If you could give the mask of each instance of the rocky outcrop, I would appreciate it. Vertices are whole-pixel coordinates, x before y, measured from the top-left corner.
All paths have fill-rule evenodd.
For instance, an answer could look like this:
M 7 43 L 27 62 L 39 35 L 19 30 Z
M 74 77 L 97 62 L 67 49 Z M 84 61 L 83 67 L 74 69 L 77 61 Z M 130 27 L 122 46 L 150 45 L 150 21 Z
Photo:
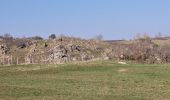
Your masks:
M 12 55 L 10 55 L 8 54 L 10 50 L 8 46 L 5 44 L 1 44 L 0 47 L 0 64 L 4 64 L 2 65 L 7 64 L 11 64 L 12 62 Z
M 0 46 L 0 54 L 7 54 L 9 51 L 10 50 L 9 47 L 6 46 L 8 45 L 2 44 Z
M 78 38 L 70 37 L 59 37 L 61 38 L 43 40 L 25 39 L 16 39 L 12 41 L 14 42 L 7 43 L 3 40 L 0 40 L 0 61 L 7 65 L 11 58 L 12 65 L 13 64 L 57 64 L 69 62 L 89 61 L 98 59 L 107 60 L 111 60 L 130 61 L 134 61 L 144 63 L 166 63 L 170 62 L 170 46 L 167 46 L 161 47 L 155 44 L 152 40 L 148 39 L 135 40 L 131 41 L 118 41 L 113 43 L 93 40 L 92 39 L 88 40 Z
M 48 57 L 48 62 L 53 63 L 63 63 L 73 61 L 81 61 L 93 59 L 94 57 L 93 55 L 89 55 L 85 52 L 81 46 L 72 44 L 67 44 L 69 45 L 60 45 L 56 46 L 52 49 L 51 49 L 50 53 L 51 52 Z

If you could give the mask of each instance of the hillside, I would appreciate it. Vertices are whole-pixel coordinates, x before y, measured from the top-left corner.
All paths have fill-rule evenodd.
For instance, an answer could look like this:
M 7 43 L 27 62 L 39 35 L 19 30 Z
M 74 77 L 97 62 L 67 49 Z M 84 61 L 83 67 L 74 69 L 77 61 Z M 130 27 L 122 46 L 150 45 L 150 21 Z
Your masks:
M 50 39 L 32 38 L 11 38 L 7 37 L 9 38 L 1 38 L 0 41 L 0 63 L 3 64 L 57 64 L 69 62 L 77 62 L 81 61 L 98 60 L 108 60 L 125 61 L 129 61 L 137 63 L 166 63 L 170 62 L 170 39 L 169 37 L 161 38 L 146 39 L 128 40 L 130 41 L 124 40 L 111 40 L 105 41 L 92 39 L 86 40 L 88 39 L 83 39 L 72 37 L 58 37 L 54 39 Z

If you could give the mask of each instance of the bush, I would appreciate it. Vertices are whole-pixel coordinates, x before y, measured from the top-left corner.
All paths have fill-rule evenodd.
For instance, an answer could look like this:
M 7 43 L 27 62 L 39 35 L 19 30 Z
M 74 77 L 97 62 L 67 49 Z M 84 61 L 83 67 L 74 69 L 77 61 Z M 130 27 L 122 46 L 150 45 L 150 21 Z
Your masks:
M 17 45 L 18 48 L 26 48 L 27 46 L 25 42 L 19 42 Z
M 114 49 L 113 47 L 113 51 L 115 55 L 115 57 L 117 57 L 121 60 L 134 60 L 142 63 L 147 62 L 153 62 L 154 55 L 154 51 L 159 47 L 150 40 L 148 39 L 137 39 L 139 40 L 135 40 L 133 43 L 129 44 L 127 44 L 121 45 L 123 44 L 118 44 Z
M 49 39 L 55 39 L 56 37 L 56 35 L 55 34 L 51 34 L 49 37 Z

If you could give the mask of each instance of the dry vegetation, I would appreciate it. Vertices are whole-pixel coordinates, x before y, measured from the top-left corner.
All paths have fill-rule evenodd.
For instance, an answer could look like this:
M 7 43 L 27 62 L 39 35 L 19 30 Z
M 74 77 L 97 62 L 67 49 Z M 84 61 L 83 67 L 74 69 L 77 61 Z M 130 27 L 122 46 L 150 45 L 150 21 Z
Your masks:
M 108 60 L 130 61 L 137 63 L 169 63 L 170 61 L 170 41 L 169 43 L 170 38 L 168 37 L 153 38 L 153 39 L 148 37 L 148 36 L 141 37 L 133 40 L 127 41 L 123 40 L 115 41 L 102 41 L 101 36 L 97 38 L 93 39 L 89 39 L 89 40 L 72 37 L 61 36 L 57 37 L 53 34 L 49 36 L 49 39 L 44 39 L 38 36 L 29 38 L 14 38 L 8 34 L 1 36 L 0 46 L 0 55 L 1 59 L 0 60 L 1 64 L 52 64 L 56 64 L 68 62 L 81 61 L 87 61 L 99 59 Z

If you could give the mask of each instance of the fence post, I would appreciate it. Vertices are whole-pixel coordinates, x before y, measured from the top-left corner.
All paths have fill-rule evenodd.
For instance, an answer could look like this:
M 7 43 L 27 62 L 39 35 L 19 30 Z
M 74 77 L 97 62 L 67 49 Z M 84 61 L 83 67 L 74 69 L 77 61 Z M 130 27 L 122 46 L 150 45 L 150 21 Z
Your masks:
M 32 64 L 34 64 L 34 58 L 32 57 L 31 56 L 32 60 Z
M 3 55 L 3 66 L 5 64 L 4 60 L 5 60 Z
M 17 55 L 17 66 L 19 64 L 18 57 Z
M 7 60 L 8 58 L 8 65 L 10 65 L 10 58 L 8 56 Z
M 11 64 L 13 64 L 13 59 L 11 54 Z
M 46 55 L 44 60 L 45 62 L 46 65 Z

